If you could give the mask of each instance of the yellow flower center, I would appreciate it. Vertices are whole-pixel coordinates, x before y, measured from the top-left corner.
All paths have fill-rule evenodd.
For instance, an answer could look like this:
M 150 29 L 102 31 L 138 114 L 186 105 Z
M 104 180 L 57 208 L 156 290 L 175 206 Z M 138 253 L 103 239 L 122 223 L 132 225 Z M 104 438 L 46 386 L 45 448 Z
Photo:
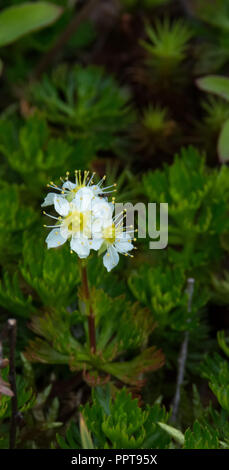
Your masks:
M 69 201 L 67 202 L 72 202 L 72 201 L 74 198 L 77 192 L 82 188 L 87 187 L 83 184 L 81 185 L 79 185 L 75 187 L 76 188 L 69 190 L 71 191 L 67 194 L 66 199 Z
M 84 184 L 76 186 L 73 190 L 72 188 L 71 193 L 72 191 L 75 195 L 81 188 L 83 188 L 86 186 Z
M 91 232 L 91 228 L 90 224 L 91 218 L 91 211 L 85 211 L 84 213 L 77 211 L 73 211 L 68 214 L 68 216 L 64 219 L 63 224 L 63 226 L 68 229 L 68 231 L 72 234 L 74 234 L 80 232 L 84 232 L 85 236 L 90 236 Z
M 103 229 L 103 237 L 106 242 L 112 244 L 115 242 L 116 236 L 116 228 L 114 222 L 112 225 Z

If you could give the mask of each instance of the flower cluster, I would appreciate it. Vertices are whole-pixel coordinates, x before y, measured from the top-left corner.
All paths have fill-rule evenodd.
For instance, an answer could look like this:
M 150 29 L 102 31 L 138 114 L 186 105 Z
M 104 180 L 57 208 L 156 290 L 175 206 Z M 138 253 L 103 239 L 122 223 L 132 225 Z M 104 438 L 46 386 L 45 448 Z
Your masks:
M 68 180 L 69 174 L 67 171 L 65 180 L 61 179 L 62 183 L 61 188 L 52 182 L 47 186 L 59 192 L 49 192 L 44 201 L 42 207 L 53 205 L 59 217 L 48 214 L 44 211 L 44 214 L 55 220 L 54 225 L 44 226 L 52 229 L 46 239 L 48 248 L 52 248 L 60 246 L 69 240 L 71 251 L 76 253 L 81 258 L 86 258 L 90 255 L 90 250 L 99 250 L 99 254 L 103 254 L 103 264 L 109 271 L 119 263 L 119 253 L 128 256 L 133 256 L 128 253 L 135 247 L 132 244 L 134 231 L 132 226 L 124 228 L 124 221 L 125 215 L 123 212 L 114 217 L 114 197 L 110 203 L 107 196 L 114 191 L 115 184 L 111 186 L 103 187 L 105 176 L 95 185 L 93 179 L 95 174 L 94 172 L 90 178 L 88 170 L 83 173 L 83 175 L 80 170 L 75 172 L 75 183 Z

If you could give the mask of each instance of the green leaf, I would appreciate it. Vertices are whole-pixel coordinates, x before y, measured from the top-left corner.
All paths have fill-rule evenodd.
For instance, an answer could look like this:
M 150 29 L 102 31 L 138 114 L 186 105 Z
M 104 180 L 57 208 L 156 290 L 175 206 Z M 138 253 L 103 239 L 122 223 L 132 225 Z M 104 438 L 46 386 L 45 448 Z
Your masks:
M 90 433 L 89 432 L 84 419 L 82 415 L 80 415 L 80 431 L 82 446 L 83 449 L 94 449 L 94 448 Z
M 229 118 L 225 123 L 221 131 L 218 142 L 218 151 L 219 157 L 221 162 L 225 162 L 229 161 Z
M 208 379 L 210 388 L 216 397 L 219 403 L 223 409 L 229 412 L 229 363 L 221 358 L 217 353 L 212 357 L 208 357 L 205 361 L 201 368 L 202 373 L 204 377 Z
M 218 449 L 219 447 L 218 432 L 210 427 L 210 425 L 201 425 L 198 421 L 194 421 L 193 430 L 189 428 L 186 430 L 184 438 L 184 449 Z
M 225 338 L 225 332 L 222 330 L 217 332 L 217 340 L 220 347 L 229 358 L 229 353 L 228 338 Z
M 20 282 L 17 272 L 15 271 L 13 275 L 7 272 L 4 272 L 1 280 L 0 281 L 0 305 L 10 312 L 25 318 L 28 317 L 31 312 L 34 311 L 34 307 L 32 305 L 32 299 L 31 295 L 27 296 L 24 295 L 21 289 Z
M 229 100 L 229 78 L 215 75 L 211 75 L 201 78 L 199 78 L 196 82 L 198 87 L 202 90 L 211 93 L 213 93 L 226 99 L 227 100 Z
M 123 134 L 134 121 L 135 115 L 129 103 L 130 93 L 126 88 L 120 87 L 113 77 L 106 74 L 103 68 L 91 65 L 87 67 L 75 66 L 70 69 L 66 64 L 60 64 L 52 73 L 50 77 L 45 75 L 41 81 L 31 85 L 30 90 L 31 101 L 40 109 L 51 125 L 56 124 L 63 131 L 62 137 L 66 142 L 66 136 L 75 142 L 72 157 L 72 167 L 77 160 L 78 168 L 84 168 L 98 150 L 118 149 L 122 147 L 121 142 L 124 138 Z
M 197 18 L 210 25 L 216 28 L 219 28 L 219 33 L 228 33 L 229 29 L 229 17 L 228 2 L 224 0 L 217 0 L 204 2 L 204 1 L 199 0 L 194 2 L 193 1 L 194 10 L 196 14 Z
M 117 393 L 114 399 L 110 397 L 109 386 L 104 391 L 104 402 L 109 401 L 109 413 L 107 413 L 101 398 L 101 394 L 98 400 L 98 394 L 95 388 L 92 392 L 92 404 L 87 403 L 85 406 L 81 406 L 81 411 L 84 417 L 89 430 L 92 434 L 96 447 L 101 448 L 126 449 L 132 449 L 151 448 L 151 444 L 156 446 L 152 448 L 163 448 L 168 441 L 167 437 L 159 428 L 157 422 L 167 422 L 168 416 L 165 410 L 158 405 L 148 406 L 144 410 L 139 406 L 138 399 L 132 397 L 132 395 L 124 388 Z M 145 446 L 150 445 L 150 447 Z
M 184 436 L 182 432 L 175 428 L 171 426 L 164 423 L 158 422 L 158 425 L 168 433 L 178 444 L 183 445 L 184 443 Z
M 62 9 L 56 5 L 45 2 L 37 2 L 35 3 L 25 3 L 20 5 L 7 8 L 0 13 L 0 47 L 10 44 L 22 36 L 31 32 L 32 31 L 37 30 L 54 22 L 59 17 L 62 12 Z

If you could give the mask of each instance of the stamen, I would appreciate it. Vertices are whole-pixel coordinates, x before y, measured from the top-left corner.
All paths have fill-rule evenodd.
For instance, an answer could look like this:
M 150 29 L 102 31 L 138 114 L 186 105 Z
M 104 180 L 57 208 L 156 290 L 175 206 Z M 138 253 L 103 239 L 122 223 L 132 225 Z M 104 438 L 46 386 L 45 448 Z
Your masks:
M 111 184 L 113 185 L 110 185 L 106 187 L 101 188 L 103 189 L 104 192 L 104 190 L 112 188 L 114 186 L 118 186 L 115 184 Z M 98 183 L 98 185 L 99 185 L 99 184 Z
M 78 170 L 75 170 L 75 182 L 77 186 L 79 185 L 78 176 Z
M 56 220 L 61 220 L 61 217 L 56 217 L 46 213 L 47 212 L 43 211 L 43 214 L 47 216 Z
M 44 225 L 44 227 L 49 228 L 59 228 L 62 226 L 60 225 L 53 225 L 55 226 Z
M 51 184 L 47 184 L 47 188 L 48 187 L 61 191 L 64 189 L 58 187 L 57 185 L 53 184 L 49 183 Z
M 88 183 L 88 185 L 89 187 L 92 183 L 94 175 L 95 177 L 96 172 L 93 172 L 91 177 Z
M 122 211 L 118 214 L 115 216 L 114 215 L 113 222 L 117 221 L 118 218 L 122 215 L 123 215 L 124 211 L 125 210 Z

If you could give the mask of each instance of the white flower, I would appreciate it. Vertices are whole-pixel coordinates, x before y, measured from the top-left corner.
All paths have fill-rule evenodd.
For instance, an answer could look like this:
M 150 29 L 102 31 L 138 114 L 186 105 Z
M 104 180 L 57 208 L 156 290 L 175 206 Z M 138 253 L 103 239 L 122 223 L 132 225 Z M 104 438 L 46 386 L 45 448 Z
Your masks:
M 80 258 L 88 258 L 91 249 L 99 251 L 99 255 L 103 253 L 103 263 L 107 270 L 110 271 L 119 263 L 119 254 L 123 254 L 127 256 L 132 256 L 129 252 L 135 248 L 132 241 L 135 240 L 133 227 L 131 226 L 125 228 L 123 223 L 125 216 L 124 211 L 113 218 L 114 202 L 115 197 L 110 203 L 106 197 L 100 197 L 100 195 L 104 195 L 109 193 L 112 186 L 102 187 L 105 177 L 102 178 L 96 186 L 93 182 L 94 172 L 89 179 L 89 172 L 85 171 L 82 179 L 81 171 L 75 171 L 76 177 L 75 183 L 68 180 L 68 171 L 66 180 L 60 189 L 53 182 L 48 185 L 61 193 L 48 193 L 42 206 L 53 205 L 59 217 L 43 213 L 55 220 L 55 224 L 50 226 L 44 225 L 52 229 L 46 239 L 48 248 L 52 248 L 60 246 L 69 240 L 71 250 L 77 253 Z
M 62 194 L 62 197 L 66 198 L 70 203 L 72 199 L 73 200 L 78 191 L 83 188 L 88 188 L 92 191 L 94 196 L 106 195 L 112 193 L 110 192 L 117 191 L 113 188 L 117 185 L 115 184 L 106 187 L 102 187 L 106 177 L 105 175 L 97 184 L 94 184 L 93 179 L 95 175 L 95 171 L 89 178 L 89 171 L 84 171 L 83 176 L 80 170 L 75 170 L 75 183 L 68 180 L 69 172 L 67 172 L 65 180 L 61 179 L 63 183 L 62 187 L 59 187 L 51 181 L 47 186 L 54 189 Z M 51 192 L 50 191 L 45 198 L 41 206 L 43 207 L 55 204 L 54 203 L 54 199 L 57 193 Z
M 133 257 L 128 253 L 135 248 L 131 242 L 136 238 L 133 238 L 134 230 L 132 226 L 128 227 L 125 230 L 123 226 L 123 222 L 125 215 L 119 215 L 113 218 L 108 217 L 104 220 L 100 229 L 100 234 L 96 234 L 98 242 L 97 246 L 99 246 L 101 253 L 106 252 L 103 257 L 103 263 L 109 273 L 118 263 L 119 261 L 119 254 Z
M 57 221 L 55 225 L 48 227 L 52 229 L 46 239 L 47 247 L 52 248 L 64 244 L 69 238 L 71 250 L 76 252 L 80 258 L 86 258 L 90 253 L 91 248 L 95 250 L 99 249 L 101 245 L 100 241 L 97 239 L 96 234 L 100 232 L 104 220 L 110 220 L 112 216 L 112 209 L 111 204 L 101 198 L 95 196 L 92 190 L 88 187 L 82 187 L 74 195 L 74 199 L 69 201 L 61 195 L 54 194 L 53 201 L 56 212 L 59 214 L 59 217 L 49 216 Z

